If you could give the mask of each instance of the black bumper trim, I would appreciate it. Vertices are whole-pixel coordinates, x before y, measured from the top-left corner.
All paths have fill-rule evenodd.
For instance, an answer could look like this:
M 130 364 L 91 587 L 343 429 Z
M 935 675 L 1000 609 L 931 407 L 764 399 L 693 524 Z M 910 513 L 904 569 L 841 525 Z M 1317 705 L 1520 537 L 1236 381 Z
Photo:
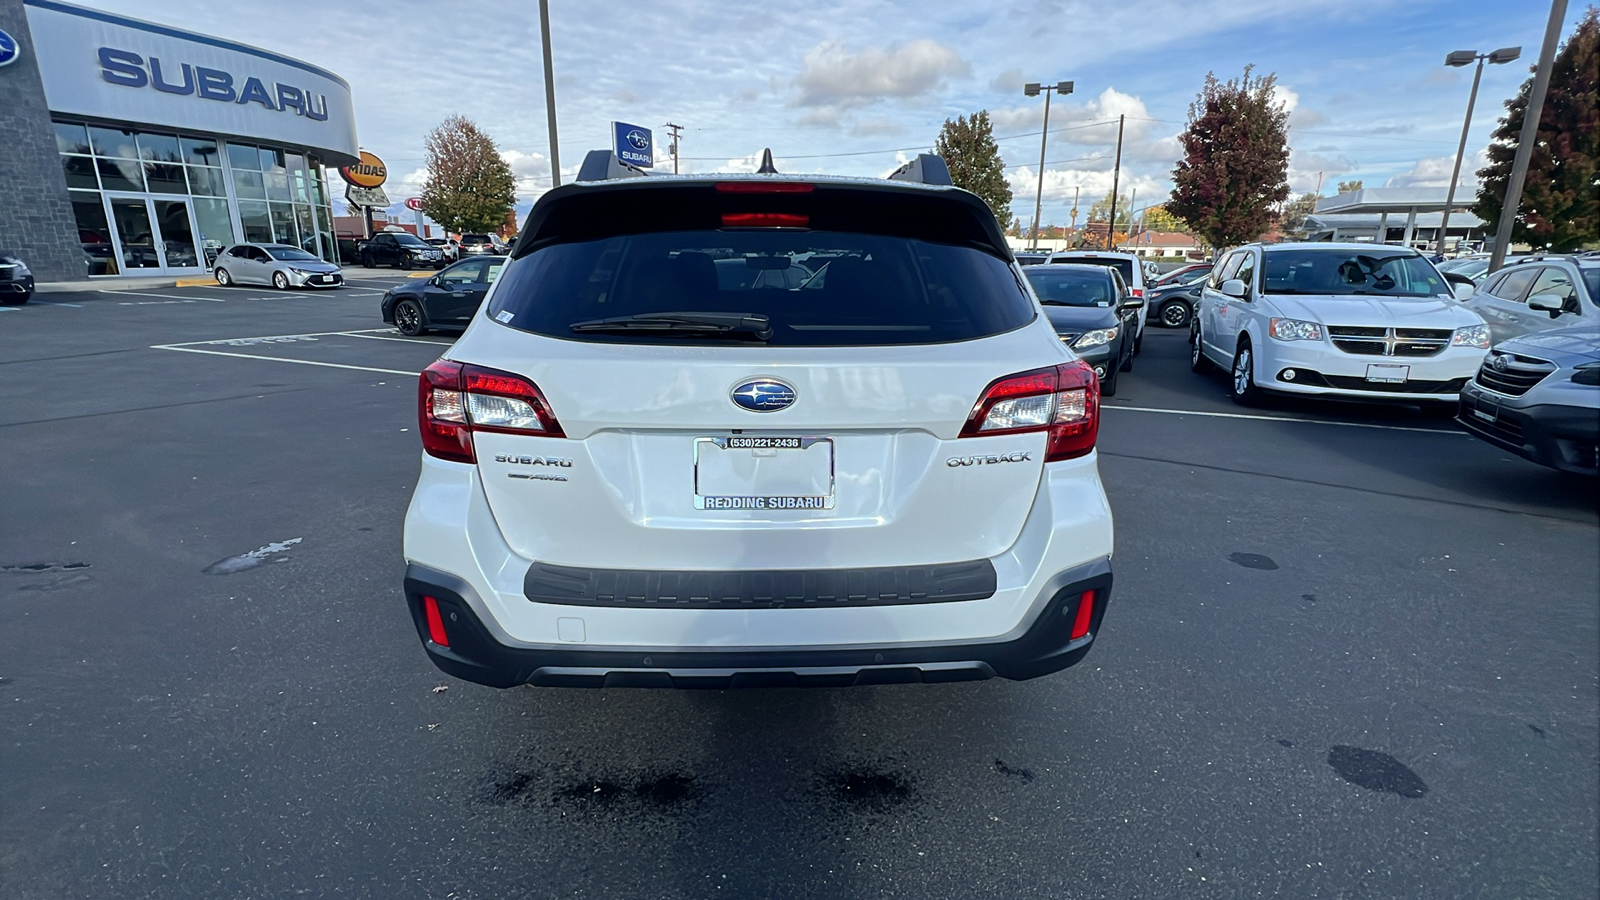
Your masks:
M 747 608 L 835 608 L 965 601 L 991 597 L 997 588 L 997 576 L 991 561 L 984 559 L 950 564 L 849 569 L 686 571 L 597 569 L 534 562 L 524 577 L 524 594 L 530 601 L 549 604 L 622 608 L 742 609 Z
M 898 645 L 810 649 L 683 650 L 670 648 L 605 649 L 573 644 L 512 647 L 495 638 L 475 611 L 483 606 L 464 579 L 415 564 L 408 564 L 403 591 L 421 642 L 437 667 L 454 677 L 494 687 L 516 686 L 729 688 L 742 687 L 838 687 L 871 684 L 979 680 L 997 676 L 1019 681 L 1040 676 L 1072 666 L 1085 656 L 1099 630 L 1112 591 L 1112 571 L 1108 558 L 1059 573 L 1045 590 L 1048 598 L 1026 630 L 1010 640 L 907 646 Z M 429 640 L 423 597 L 435 597 L 451 646 L 443 647 Z M 1090 590 L 1095 594 L 1089 634 L 1074 641 L 1070 636 L 1080 597 Z

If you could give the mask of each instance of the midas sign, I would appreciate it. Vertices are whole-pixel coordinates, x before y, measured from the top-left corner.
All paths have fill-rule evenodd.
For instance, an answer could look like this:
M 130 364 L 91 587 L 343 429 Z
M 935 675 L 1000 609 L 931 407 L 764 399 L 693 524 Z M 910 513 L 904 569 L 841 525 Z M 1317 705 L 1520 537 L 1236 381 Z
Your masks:
M 358 187 L 375 188 L 385 184 L 387 173 L 385 164 L 373 154 L 364 150 L 360 152 L 359 162 L 353 165 L 340 168 L 340 174 L 347 183 Z

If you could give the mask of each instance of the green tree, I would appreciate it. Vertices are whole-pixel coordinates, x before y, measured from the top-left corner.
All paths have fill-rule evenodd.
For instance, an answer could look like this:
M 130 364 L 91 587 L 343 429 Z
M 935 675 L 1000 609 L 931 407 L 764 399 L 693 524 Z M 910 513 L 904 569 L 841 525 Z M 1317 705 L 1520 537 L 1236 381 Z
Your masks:
M 1362 190 L 1364 186 L 1364 181 L 1359 179 L 1348 181 L 1342 181 L 1338 183 L 1336 192 L 1340 194 Z
M 426 163 L 429 174 L 421 193 L 423 212 L 451 233 L 492 232 L 501 227 L 515 202 L 515 180 L 510 168 L 500 155 L 493 140 L 471 121 L 459 115 L 452 115 L 431 131 L 425 139 Z
M 987 202 L 1003 229 L 1011 224 L 1013 217 L 1011 211 L 1012 192 L 1004 173 L 1004 165 L 993 136 L 991 120 L 986 110 L 981 110 L 970 117 L 961 116 L 944 122 L 933 150 L 946 161 L 955 185 L 975 193 Z
M 1512 241 L 1566 252 L 1600 240 L 1600 85 L 1600 11 L 1591 6 L 1555 57 L 1529 164 L 1518 217 L 1512 228 Z M 1506 187 L 1526 113 L 1533 78 L 1528 79 L 1507 106 L 1507 115 L 1501 119 L 1487 150 L 1490 165 L 1478 171 L 1480 186 L 1473 210 L 1491 234 L 1498 228 L 1503 211 Z
M 1212 72 L 1189 110 L 1188 126 L 1180 138 L 1184 153 L 1173 173 L 1174 190 L 1167 208 L 1213 246 L 1224 247 L 1256 239 L 1276 221 L 1275 205 L 1288 198 L 1287 108 L 1274 96 L 1275 75 L 1252 77 L 1253 66 L 1246 66 L 1242 78 L 1220 83 Z
M 1107 221 L 1111 213 L 1112 195 L 1109 190 L 1104 197 L 1091 205 L 1086 222 L 1102 222 Z M 1131 201 L 1131 195 L 1119 192 L 1116 205 L 1117 226 L 1128 226 Z
M 1281 224 L 1284 233 L 1296 237 L 1304 237 L 1305 233 L 1304 228 L 1307 217 L 1314 213 L 1317 202 L 1321 199 L 1318 194 L 1307 192 L 1288 202 L 1283 208 Z

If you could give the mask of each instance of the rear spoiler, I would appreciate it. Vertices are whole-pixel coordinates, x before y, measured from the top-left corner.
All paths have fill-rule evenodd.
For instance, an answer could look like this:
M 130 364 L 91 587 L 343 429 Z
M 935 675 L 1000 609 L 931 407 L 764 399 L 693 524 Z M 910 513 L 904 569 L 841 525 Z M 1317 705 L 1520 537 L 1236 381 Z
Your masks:
M 650 173 L 641 168 L 622 161 L 611 151 L 596 149 L 587 153 L 576 178 L 578 182 L 599 182 L 630 178 L 647 177 Z M 936 154 L 922 153 L 887 176 L 888 180 L 936 186 L 954 186 L 947 163 Z M 759 174 L 777 174 L 770 148 L 764 150 Z

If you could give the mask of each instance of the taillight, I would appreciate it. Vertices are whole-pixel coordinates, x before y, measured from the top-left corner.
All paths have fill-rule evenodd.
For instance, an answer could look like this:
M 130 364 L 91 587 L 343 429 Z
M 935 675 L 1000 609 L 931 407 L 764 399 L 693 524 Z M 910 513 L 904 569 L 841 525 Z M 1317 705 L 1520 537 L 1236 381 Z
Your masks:
M 1087 635 L 1090 627 L 1095 597 L 1095 592 L 1091 590 L 1085 592 L 1081 595 L 1070 637 L 1071 640 L 1076 640 Z
M 444 628 L 443 619 L 436 599 L 431 596 L 423 596 L 425 618 L 429 633 L 429 639 L 434 643 L 443 647 L 449 647 L 448 635 Z
M 1144 294 L 1144 288 L 1131 288 L 1131 295 L 1136 298 L 1143 298 Z
M 1070 459 L 1086 455 L 1094 449 L 1098 425 L 1099 381 L 1086 361 L 1078 360 L 1072 363 L 1017 374 L 1000 379 L 990 385 L 969 416 L 959 437 L 973 437 L 1048 431 L 1045 462 Z
M 537 385 L 518 375 L 447 360 L 437 360 L 420 375 L 418 401 L 419 424 L 425 451 L 435 457 L 458 462 L 475 463 L 472 431 L 565 437 Z
M 778 213 L 724 213 L 721 217 L 723 227 L 772 227 L 805 228 L 809 226 L 809 215 Z

